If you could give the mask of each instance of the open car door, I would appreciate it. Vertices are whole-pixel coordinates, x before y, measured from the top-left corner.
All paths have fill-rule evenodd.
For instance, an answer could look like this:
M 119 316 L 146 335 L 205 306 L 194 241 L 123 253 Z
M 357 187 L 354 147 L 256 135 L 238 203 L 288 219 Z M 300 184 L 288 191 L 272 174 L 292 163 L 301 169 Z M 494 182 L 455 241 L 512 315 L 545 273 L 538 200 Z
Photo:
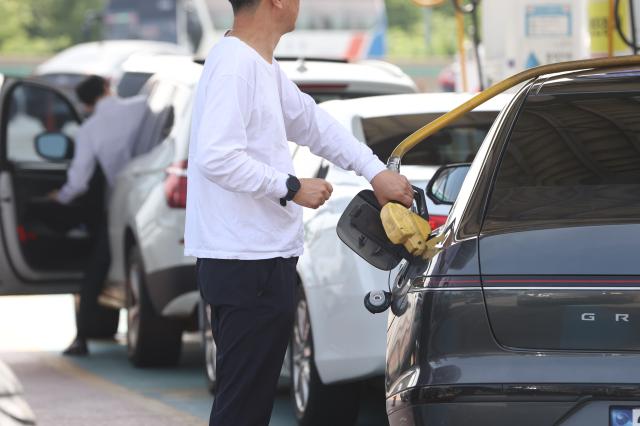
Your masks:
M 44 135 L 68 141 L 68 147 L 72 148 L 81 122 L 81 116 L 67 97 L 54 88 L 32 81 L 7 79 L 1 86 L 0 103 L 0 295 L 15 294 L 44 294 L 78 292 L 83 268 L 89 256 L 93 231 L 104 210 L 103 180 L 98 170 L 92 181 L 89 191 L 66 207 L 46 198 L 48 193 L 64 185 L 72 153 L 72 149 L 61 158 L 44 157 L 36 148 L 36 141 Z

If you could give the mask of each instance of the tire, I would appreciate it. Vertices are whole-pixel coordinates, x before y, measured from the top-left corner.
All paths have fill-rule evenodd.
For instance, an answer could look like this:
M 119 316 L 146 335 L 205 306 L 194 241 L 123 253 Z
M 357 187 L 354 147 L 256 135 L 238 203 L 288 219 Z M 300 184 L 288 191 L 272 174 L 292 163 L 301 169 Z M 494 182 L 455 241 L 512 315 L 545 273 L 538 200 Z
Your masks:
M 178 321 L 165 318 L 155 312 L 148 294 L 142 258 L 138 248 L 133 246 L 129 253 L 127 267 L 128 276 L 126 286 L 127 326 L 127 340 L 128 358 L 135 367 L 161 367 L 174 366 L 179 362 L 182 344 L 182 324 Z
M 201 301 L 200 307 L 201 319 L 200 323 L 204 364 L 204 375 L 207 388 L 211 395 L 215 395 L 216 385 L 216 346 L 214 341 L 210 324 L 210 306 Z
M 99 305 L 95 313 L 95 323 L 88 331 L 88 338 L 101 339 L 113 339 L 117 333 L 118 329 L 120 311 L 117 309 L 113 309 L 102 306 Z
M 360 383 L 352 383 L 333 385 L 326 385 L 322 383 L 315 365 L 314 358 L 312 332 L 307 302 L 301 285 L 297 288 L 296 301 L 296 308 L 294 320 L 294 327 L 290 347 L 291 373 L 291 397 L 298 424 L 302 426 L 350 426 L 356 423 L 359 409 Z

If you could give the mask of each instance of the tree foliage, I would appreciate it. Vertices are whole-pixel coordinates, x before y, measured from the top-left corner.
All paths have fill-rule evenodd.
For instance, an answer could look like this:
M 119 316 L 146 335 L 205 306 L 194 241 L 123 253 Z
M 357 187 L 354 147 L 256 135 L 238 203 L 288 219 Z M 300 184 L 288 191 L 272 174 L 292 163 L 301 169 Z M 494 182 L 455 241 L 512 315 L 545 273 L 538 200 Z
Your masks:
M 44 54 L 58 51 L 79 42 L 86 41 L 83 29 L 87 14 L 92 11 L 100 11 L 107 0 L 0 0 L 0 54 Z M 448 56 L 455 52 L 455 24 L 452 0 L 445 0 L 443 4 L 427 11 L 417 6 L 410 0 L 385 0 L 388 14 L 389 30 L 388 36 L 389 56 L 397 58 L 423 58 L 427 56 Z
M 385 0 L 388 14 L 389 26 L 388 36 L 389 56 L 393 58 L 409 58 L 416 59 L 431 56 L 451 56 L 456 52 L 455 23 L 453 1 L 445 0 L 442 5 L 428 9 L 418 7 L 410 0 Z
M 0 14 L 2 21 L 0 28 L 0 53 L 25 54 L 38 54 L 54 52 L 79 42 L 83 41 L 83 27 L 87 12 L 102 8 L 103 0 L 0 0 Z

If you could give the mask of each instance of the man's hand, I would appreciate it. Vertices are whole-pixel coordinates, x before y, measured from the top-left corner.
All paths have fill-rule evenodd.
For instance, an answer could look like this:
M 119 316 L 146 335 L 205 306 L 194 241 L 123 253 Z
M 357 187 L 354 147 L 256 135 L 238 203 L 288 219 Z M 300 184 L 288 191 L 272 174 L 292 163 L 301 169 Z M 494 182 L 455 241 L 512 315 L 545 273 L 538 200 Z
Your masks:
M 300 179 L 301 187 L 293 199 L 295 203 L 301 206 L 309 208 L 316 209 L 323 205 L 330 197 L 333 190 L 332 186 L 324 179 Z
M 381 207 L 392 201 L 398 202 L 408 208 L 410 208 L 413 202 L 414 191 L 407 178 L 395 172 L 389 170 L 385 170 L 376 175 L 371 182 L 375 195 Z
M 47 198 L 52 201 L 57 202 L 58 202 L 58 196 L 59 190 L 53 190 L 47 194 Z

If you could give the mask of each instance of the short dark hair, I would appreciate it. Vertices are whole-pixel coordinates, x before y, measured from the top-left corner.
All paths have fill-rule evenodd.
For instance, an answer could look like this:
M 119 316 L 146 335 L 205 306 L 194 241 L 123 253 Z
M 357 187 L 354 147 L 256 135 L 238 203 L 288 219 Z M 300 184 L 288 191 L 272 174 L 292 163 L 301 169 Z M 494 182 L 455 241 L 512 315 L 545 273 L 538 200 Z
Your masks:
M 108 83 L 106 79 L 100 76 L 92 75 L 80 83 L 75 90 L 77 96 L 82 103 L 89 106 L 95 105 L 96 101 L 106 93 Z
M 234 13 L 236 13 L 241 10 L 255 5 L 260 1 L 258 0 L 229 0 L 232 6 Z

